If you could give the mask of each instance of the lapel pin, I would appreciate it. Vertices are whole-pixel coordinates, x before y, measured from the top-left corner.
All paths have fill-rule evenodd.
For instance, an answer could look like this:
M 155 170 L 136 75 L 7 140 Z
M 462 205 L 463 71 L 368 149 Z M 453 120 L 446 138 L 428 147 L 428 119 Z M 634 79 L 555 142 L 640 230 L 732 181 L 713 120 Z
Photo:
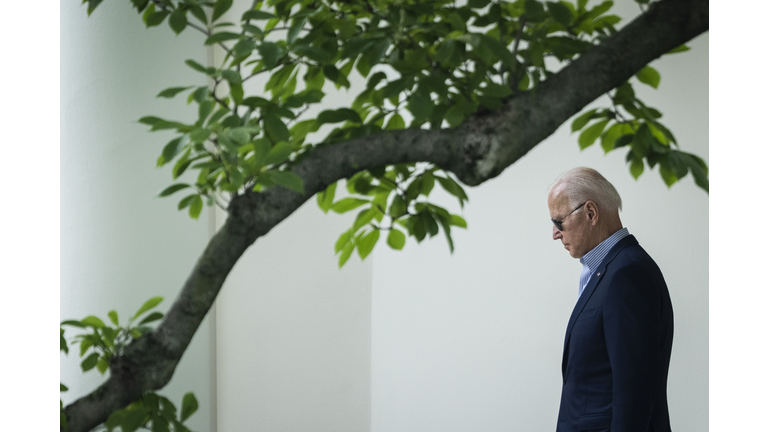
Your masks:
M 600 276 L 602 274 L 598 272 L 597 275 L 598 276 Z

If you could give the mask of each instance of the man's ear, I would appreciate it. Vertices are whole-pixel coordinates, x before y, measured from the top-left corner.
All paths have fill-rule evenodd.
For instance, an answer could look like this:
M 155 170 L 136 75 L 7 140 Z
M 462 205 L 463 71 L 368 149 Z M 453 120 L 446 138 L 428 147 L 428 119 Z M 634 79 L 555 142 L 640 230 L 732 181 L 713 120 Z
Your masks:
M 585 205 L 585 208 L 587 213 L 587 217 L 589 218 L 591 225 L 595 226 L 599 219 L 599 209 L 594 201 L 589 200 Z

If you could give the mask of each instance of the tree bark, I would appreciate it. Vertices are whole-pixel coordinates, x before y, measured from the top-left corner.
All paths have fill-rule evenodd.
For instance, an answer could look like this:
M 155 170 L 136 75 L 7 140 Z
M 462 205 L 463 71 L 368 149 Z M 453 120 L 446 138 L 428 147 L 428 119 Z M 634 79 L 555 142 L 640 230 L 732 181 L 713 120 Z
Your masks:
M 260 193 L 247 193 L 233 199 L 228 210 L 229 216 L 224 226 L 210 241 L 174 303 L 157 329 L 132 343 L 111 366 L 109 379 L 92 393 L 65 407 L 70 432 L 85 432 L 104 422 L 111 412 L 124 407 L 147 391 L 160 389 L 169 382 L 178 362 L 216 297 L 227 275 L 247 248 L 302 205 L 305 201 L 331 184 L 362 170 L 393 164 L 412 162 L 430 162 L 454 174 L 465 184 L 475 186 L 496 176 L 554 132 L 558 127 L 592 101 L 626 81 L 652 60 L 708 30 L 708 0 L 664 0 L 656 4 L 616 34 L 590 50 L 539 86 L 535 93 L 528 92 L 514 95 L 498 111 L 476 115 L 457 128 L 441 130 L 406 130 L 392 131 L 315 149 L 292 169 L 303 179 L 306 194 L 302 195 L 279 187 Z

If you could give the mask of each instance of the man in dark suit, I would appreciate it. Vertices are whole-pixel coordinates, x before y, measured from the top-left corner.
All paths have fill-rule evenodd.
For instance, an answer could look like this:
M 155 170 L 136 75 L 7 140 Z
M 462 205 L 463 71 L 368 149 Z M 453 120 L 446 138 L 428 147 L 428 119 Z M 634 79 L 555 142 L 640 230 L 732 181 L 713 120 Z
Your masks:
M 557 432 L 597 431 L 624 432 L 669 432 L 670 428 L 666 389 L 673 334 L 673 316 L 669 293 L 660 270 L 652 259 L 622 225 L 619 216 L 621 199 L 613 186 L 594 169 L 576 168 L 560 176 L 549 191 L 548 204 L 553 225 L 553 239 L 560 240 L 572 257 L 580 259 L 583 267 L 579 285 L 579 296 L 567 326 L 562 366 L 563 384 Z

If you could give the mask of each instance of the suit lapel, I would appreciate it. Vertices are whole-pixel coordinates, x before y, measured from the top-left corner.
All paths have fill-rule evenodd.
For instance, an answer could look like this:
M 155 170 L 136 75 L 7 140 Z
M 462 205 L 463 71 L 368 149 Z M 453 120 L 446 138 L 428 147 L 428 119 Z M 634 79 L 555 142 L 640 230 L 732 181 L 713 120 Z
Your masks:
M 607 266 L 618 254 L 625 247 L 638 244 L 633 235 L 629 235 L 617 243 L 609 252 L 594 272 L 587 285 L 578 300 L 570 317 L 567 328 L 564 345 L 562 365 L 562 369 L 563 377 L 565 378 L 571 332 L 576 321 L 602 279 L 605 275 Z

